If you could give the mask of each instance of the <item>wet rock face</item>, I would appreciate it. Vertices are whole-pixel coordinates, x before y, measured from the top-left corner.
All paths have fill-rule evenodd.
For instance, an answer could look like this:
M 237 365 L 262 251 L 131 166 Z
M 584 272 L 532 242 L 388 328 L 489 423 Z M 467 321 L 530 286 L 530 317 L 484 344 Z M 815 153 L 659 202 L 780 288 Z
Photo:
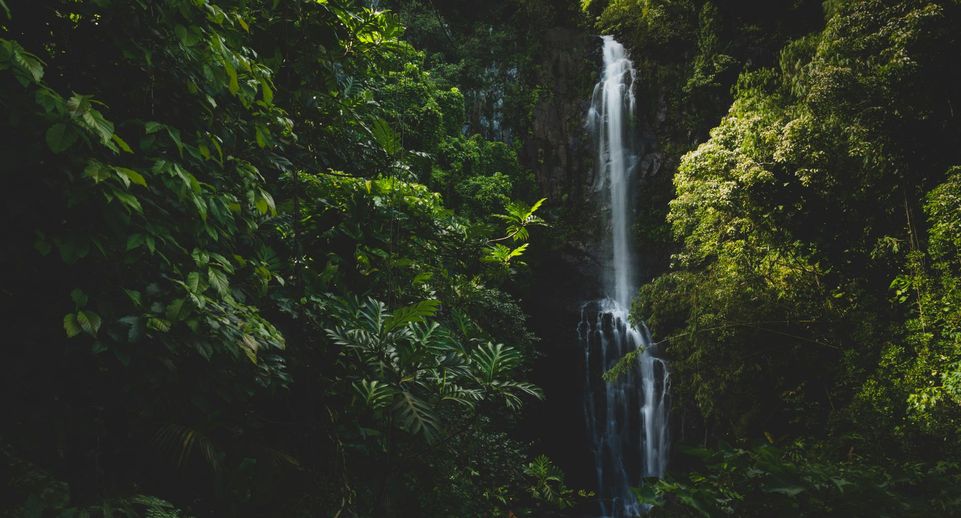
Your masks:
M 654 151 L 644 155 L 640 162 L 638 174 L 643 178 L 656 175 L 659 171 L 664 158 L 662 153 Z
M 543 85 L 532 107 L 531 120 L 519 158 L 524 166 L 534 171 L 542 192 L 555 203 L 568 207 L 584 202 L 594 181 L 593 174 L 594 165 L 593 146 L 590 135 L 585 127 L 585 118 L 590 102 L 590 95 L 597 73 L 600 39 L 583 31 L 566 28 L 556 28 L 546 32 L 543 48 L 543 60 L 536 71 L 538 84 Z

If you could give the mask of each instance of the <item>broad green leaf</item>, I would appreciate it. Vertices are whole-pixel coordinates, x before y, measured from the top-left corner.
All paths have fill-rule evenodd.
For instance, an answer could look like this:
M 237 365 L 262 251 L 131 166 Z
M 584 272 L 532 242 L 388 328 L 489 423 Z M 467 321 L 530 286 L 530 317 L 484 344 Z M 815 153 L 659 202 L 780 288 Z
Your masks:
M 126 250 L 129 251 L 138 248 L 143 245 L 145 241 L 145 235 L 138 233 L 128 236 L 126 244 Z
M 250 32 L 250 28 L 246 21 L 243 18 L 243 17 L 238 14 L 235 17 L 235 18 L 237 22 L 245 32 Z
M 54 153 L 61 153 L 70 147 L 77 139 L 79 135 L 74 128 L 64 123 L 57 123 L 50 127 L 45 134 L 45 139 L 48 146 Z
M 184 146 L 182 140 L 179 130 L 176 129 L 169 126 L 163 126 L 166 132 L 177 148 L 179 154 L 182 159 L 183 156 Z
M 84 170 L 84 175 L 94 181 L 94 183 L 100 183 L 112 177 L 111 171 L 107 166 L 100 162 L 92 159 L 87 165 Z M 124 179 L 125 185 L 129 185 L 129 180 Z
M 128 297 L 133 302 L 135 306 L 139 307 L 141 304 L 142 297 L 140 292 L 136 290 L 124 289 L 124 290 Z
M 145 187 L 147 186 L 146 179 L 138 172 L 132 169 L 114 166 L 114 171 L 121 177 L 125 179 L 127 184 L 131 183 Z
M 174 27 L 175 34 L 182 44 L 186 47 L 192 47 L 200 41 L 201 37 L 201 32 L 199 28 L 194 26 L 188 27 L 179 24 Z
M 267 214 L 269 207 L 268 203 L 266 199 L 262 197 L 257 197 L 255 205 L 258 211 L 262 214 Z
M 257 353 L 259 348 L 259 344 L 250 334 L 243 334 L 241 341 L 241 345 L 245 354 L 252 363 L 257 364 L 258 360 Z
M 118 199 L 123 205 L 129 209 L 138 213 L 142 213 L 143 209 L 138 199 L 133 195 L 126 192 L 116 190 L 112 191 L 111 195 Z
M 67 336 L 72 338 L 80 334 L 82 330 L 78 322 L 76 316 L 72 313 L 68 313 L 70 314 L 65 315 L 63 321 L 63 325 Z
M 87 305 L 89 299 L 85 292 L 80 289 L 73 289 L 70 294 L 71 299 L 74 303 L 77 308 L 81 308 Z
M 264 215 L 268 214 L 275 215 L 277 214 L 275 204 L 272 196 L 266 191 L 261 190 L 257 192 L 256 197 L 255 206 L 260 213 Z
M 140 317 L 132 316 L 120 318 L 120 320 L 129 326 L 127 337 L 129 342 L 138 342 L 143 337 L 144 329 L 144 319 Z
M 106 120 L 99 111 L 90 108 L 82 113 L 81 117 L 82 125 L 97 135 L 102 143 L 106 145 L 111 146 L 113 142 L 114 130 L 114 125 L 110 121 Z
M 63 115 L 66 110 L 65 103 L 62 97 L 57 93 L 49 88 L 42 87 L 37 90 L 35 96 L 35 100 L 44 110 L 48 114 L 52 114 Z
M 231 62 L 230 59 L 225 57 L 223 61 L 224 68 L 228 77 L 228 89 L 231 94 L 237 94 L 239 90 L 239 85 L 237 72 L 234 66 Z
M 158 318 L 152 317 L 147 320 L 147 328 L 153 330 L 161 332 L 166 332 L 170 330 L 172 326 L 171 322 Z
M 224 296 L 228 294 L 229 286 L 229 282 L 225 273 L 215 268 L 208 268 L 208 279 L 211 286 L 213 286 L 219 295 Z
M 170 321 L 179 321 L 183 319 L 184 311 L 185 299 L 179 297 L 166 306 L 165 318 Z
M 32 83 L 37 84 L 42 78 L 44 73 L 42 64 L 38 58 L 28 52 L 16 42 L 8 40 L 0 39 L 0 50 L 4 51 L 0 54 L 0 58 L 6 57 L 0 61 L 0 70 L 4 70 L 11 65 L 15 78 L 22 86 L 26 86 Z
M 199 272 L 192 272 L 188 274 L 187 280 L 187 284 L 188 290 L 192 292 L 197 292 L 199 287 L 200 276 Z
M 111 138 L 112 138 L 113 142 L 117 144 L 121 150 L 127 153 L 133 153 L 132 149 L 118 134 L 113 134 Z
M 76 314 L 76 322 L 84 332 L 95 338 L 101 326 L 101 317 L 92 311 L 82 310 Z
M 273 100 L 274 95 L 273 90 L 270 85 L 268 80 L 261 80 L 260 82 L 262 90 L 262 94 L 264 102 L 271 104 Z

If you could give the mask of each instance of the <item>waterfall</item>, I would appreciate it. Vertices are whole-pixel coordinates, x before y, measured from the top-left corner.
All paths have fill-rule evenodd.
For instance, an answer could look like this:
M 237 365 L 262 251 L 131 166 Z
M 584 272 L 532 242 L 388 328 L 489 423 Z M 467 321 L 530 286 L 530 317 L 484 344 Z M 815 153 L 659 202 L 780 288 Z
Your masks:
M 597 142 L 598 189 L 609 209 L 611 230 L 604 279 L 606 298 L 584 304 L 577 330 L 585 361 L 585 415 L 594 456 L 599 500 L 602 515 L 616 518 L 638 516 L 645 511 L 631 491 L 645 477 L 660 477 L 665 473 L 669 444 L 667 417 L 669 378 L 666 362 L 658 357 L 645 327 L 637 328 L 628 322 L 627 315 L 632 296 L 637 288 L 632 274 L 634 267 L 629 229 L 631 225 L 630 194 L 631 173 L 636 163 L 635 141 L 630 130 L 635 109 L 633 86 L 636 72 L 623 46 L 609 36 L 603 36 L 603 75 L 595 87 L 587 122 Z M 626 354 L 639 348 L 643 350 L 625 374 L 610 382 L 604 381 L 601 376 Z

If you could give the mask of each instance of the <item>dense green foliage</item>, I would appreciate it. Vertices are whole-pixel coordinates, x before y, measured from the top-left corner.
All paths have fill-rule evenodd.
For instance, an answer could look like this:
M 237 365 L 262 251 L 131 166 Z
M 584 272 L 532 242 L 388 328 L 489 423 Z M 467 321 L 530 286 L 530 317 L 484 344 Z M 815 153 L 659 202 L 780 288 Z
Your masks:
M 838 461 L 815 455 L 801 442 L 783 449 L 766 444 L 748 450 L 727 448 L 718 450 L 692 449 L 684 452 L 700 462 L 704 470 L 687 472 L 677 480 L 664 480 L 638 491 L 639 499 L 655 507 L 652 516 L 688 517 L 713 516 L 831 516 L 841 517 L 864 516 L 955 516 L 961 501 L 957 489 L 961 474 L 957 462 L 943 461 L 929 465 L 909 461 L 886 466 L 854 461 Z
M 543 352 L 561 359 L 560 331 L 539 342 L 525 313 L 576 303 L 583 264 L 602 229 L 589 190 L 593 154 L 582 124 L 596 70 L 592 31 L 617 35 L 637 67 L 639 188 L 634 231 L 646 279 L 631 313 L 648 324 L 671 365 L 673 457 L 670 475 L 636 490 L 658 516 L 954 516 L 961 505 L 961 120 L 955 111 L 961 104 L 961 4 L 956 0 L 749 1 L 673 0 L 447 0 L 49 0 L 0 0 L 0 217 L 0 297 L 6 367 L 0 387 L 0 516 L 552 516 L 576 507 L 589 492 L 569 489 L 562 471 L 518 430 L 526 405 L 545 396 L 530 380 L 533 362 Z M 573 451 L 578 433 L 558 428 L 554 442 Z M 622 375 L 635 353 L 605 375 Z M 555 432 L 547 419 L 533 433 Z
M 532 227 L 543 224 L 514 153 L 502 143 L 464 134 L 464 97 L 451 83 L 433 79 L 394 15 L 345 0 L 280 2 L 180 0 L 63 2 L 0 2 L 0 79 L 5 229 L 0 258 L 0 305 L 8 331 L 2 401 L 7 416 L 0 430 L 4 456 L 2 514 L 37 516 L 182 515 L 239 516 L 474 516 L 569 506 L 571 495 L 546 457 L 529 460 L 524 446 L 507 435 L 520 406 L 542 393 L 523 378 L 533 341 L 519 306 L 500 288 L 516 274 Z

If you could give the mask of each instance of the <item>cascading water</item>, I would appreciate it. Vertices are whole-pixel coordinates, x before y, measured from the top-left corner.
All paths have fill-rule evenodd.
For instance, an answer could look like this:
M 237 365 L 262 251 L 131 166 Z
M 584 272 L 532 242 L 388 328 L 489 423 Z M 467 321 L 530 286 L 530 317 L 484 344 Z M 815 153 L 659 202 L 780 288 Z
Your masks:
M 638 485 L 642 478 L 663 476 L 666 466 L 669 444 L 667 414 L 669 375 L 666 362 L 658 357 L 645 327 L 636 328 L 627 321 L 627 309 L 634 291 L 632 249 L 629 237 L 631 215 L 629 203 L 629 185 L 636 160 L 630 130 L 635 106 L 633 83 L 636 72 L 623 46 L 609 36 L 603 36 L 604 72 L 594 91 L 588 122 L 597 142 L 599 173 L 597 187 L 609 205 L 611 231 L 609 256 L 604 273 L 607 298 L 584 304 L 577 335 L 584 351 L 586 384 L 585 405 L 586 420 L 594 454 L 598 492 L 602 515 L 619 518 L 637 516 L 646 511 L 629 489 Z M 627 373 L 609 382 L 601 378 L 621 357 L 639 348 L 644 348 Z

